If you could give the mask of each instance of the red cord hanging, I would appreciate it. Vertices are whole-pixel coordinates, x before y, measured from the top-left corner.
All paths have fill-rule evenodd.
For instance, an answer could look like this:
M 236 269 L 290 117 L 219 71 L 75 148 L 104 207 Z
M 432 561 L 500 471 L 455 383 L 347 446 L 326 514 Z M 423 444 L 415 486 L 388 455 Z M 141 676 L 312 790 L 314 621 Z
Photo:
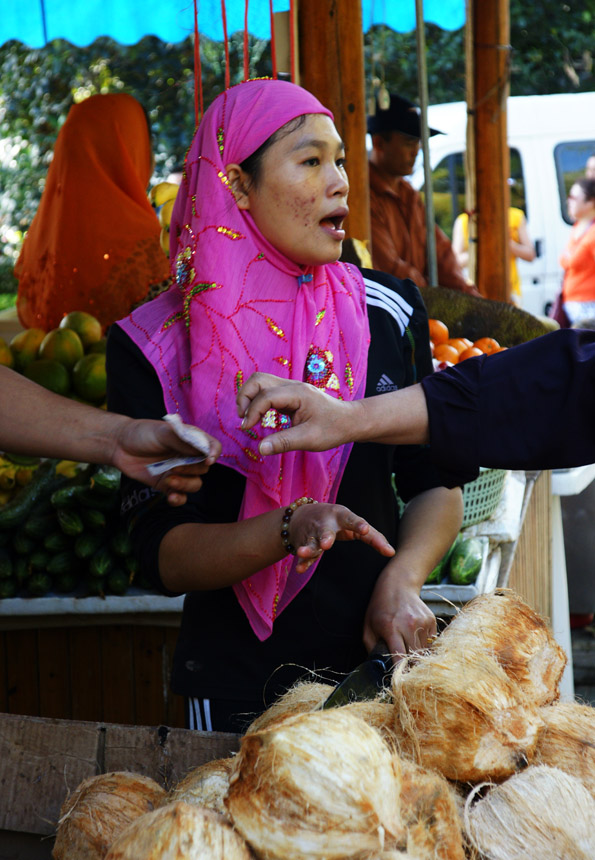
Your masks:
M 200 53 L 200 44 L 198 24 L 198 0 L 194 0 L 194 98 L 195 120 L 195 125 L 197 128 L 204 112 L 201 60 Z
M 250 74 L 249 51 L 248 26 L 248 10 L 249 0 L 245 0 L 244 30 L 243 39 L 243 52 L 244 74 L 244 81 L 248 80 Z
M 296 82 L 297 77 L 296 70 L 295 43 L 295 15 L 294 0 L 290 0 L 290 6 L 289 13 L 290 17 L 289 24 L 290 54 L 290 74 L 292 82 Z
M 230 86 L 230 74 L 229 51 L 229 47 L 227 27 L 225 0 L 221 0 L 222 16 L 222 21 L 224 38 L 225 60 L 225 87 L 227 90 Z
M 277 64 L 276 53 L 275 38 L 274 23 L 273 0 L 269 0 L 270 18 L 271 39 L 270 41 L 271 49 L 272 71 L 272 75 L 273 79 L 277 79 Z

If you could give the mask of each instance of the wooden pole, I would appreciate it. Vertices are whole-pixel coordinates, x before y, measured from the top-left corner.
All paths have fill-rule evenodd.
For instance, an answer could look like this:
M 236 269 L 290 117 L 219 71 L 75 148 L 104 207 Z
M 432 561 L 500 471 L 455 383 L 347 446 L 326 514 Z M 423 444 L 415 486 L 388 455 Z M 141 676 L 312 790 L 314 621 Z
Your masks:
M 367 157 L 365 144 L 366 124 L 363 49 L 363 28 L 361 0 L 298 0 L 298 31 L 300 74 L 300 84 L 315 95 L 334 114 L 336 126 L 346 145 L 347 164 L 350 186 L 349 200 L 350 212 L 346 225 L 347 236 L 370 242 L 369 191 Z
M 510 168 L 507 138 L 506 104 L 509 88 L 510 29 L 508 0 L 468 0 L 472 11 L 467 24 L 473 28 L 471 41 L 473 56 L 472 101 L 468 108 L 474 141 L 473 151 L 475 162 L 476 196 L 475 206 L 476 220 L 476 283 L 482 295 L 491 299 L 507 301 L 510 295 L 509 233 L 508 226 L 509 193 L 508 182 Z
M 421 138 L 424 168 L 425 196 L 425 211 L 428 277 L 429 285 L 438 286 L 438 274 L 435 233 L 435 219 L 432 188 L 432 176 L 429 152 L 429 133 L 427 113 L 429 99 L 426 57 L 425 26 L 423 8 L 423 0 L 416 0 L 416 45 L 418 84 L 420 111 Z

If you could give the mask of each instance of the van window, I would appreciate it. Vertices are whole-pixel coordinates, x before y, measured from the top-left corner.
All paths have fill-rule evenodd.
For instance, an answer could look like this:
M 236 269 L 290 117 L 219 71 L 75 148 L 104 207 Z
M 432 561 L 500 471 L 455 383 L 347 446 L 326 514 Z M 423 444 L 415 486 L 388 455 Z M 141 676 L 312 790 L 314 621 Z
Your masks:
M 436 223 L 451 239 L 453 226 L 455 219 L 465 208 L 465 187 L 464 152 L 450 154 L 443 158 L 432 172 L 433 197 Z M 521 155 L 517 149 L 510 149 L 510 190 L 511 206 L 522 209 L 528 219 Z M 425 188 L 421 188 L 423 196 Z
M 558 182 L 560 209 L 563 219 L 569 224 L 573 224 L 567 213 L 567 196 L 570 189 L 576 180 L 584 177 L 586 163 L 589 157 L 595 154 L 595 140 L 563 142 L 554 147 L 554 157 Z

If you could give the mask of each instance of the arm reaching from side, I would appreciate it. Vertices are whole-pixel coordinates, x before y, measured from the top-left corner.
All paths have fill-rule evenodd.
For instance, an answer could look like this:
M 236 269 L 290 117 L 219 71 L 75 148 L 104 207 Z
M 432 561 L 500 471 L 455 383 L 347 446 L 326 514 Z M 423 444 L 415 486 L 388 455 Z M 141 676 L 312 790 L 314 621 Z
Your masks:
M 73 401 L 55 394 L 7 368 L 0 366 L 0 380 L 3 396 L 3 408 L 0 412 L 0 448 L 11 452 L 41 456 L 73 459 L 84 462 L 114 465 L 130 477 L 143 482 L 166 494 L 170 505 L 184 504 L 187 493 L 197 492 L 202 482 L 200 477 L 220 455 L 220 443 L 211 436 L 208 456 L 203 462 L 178 467 L 162 475 L 151 476 L 145 467 L 150 463 L 172 457 L 196 455 L 196 450 L 181 440 L 172 427 L 165 422 L 146 419 L 134 419 Z
M 259 450 L 264 455 L 296 450 L 322 451 L 352 441 L 360 442 L 371 441 L 393 444 L 424 444 L 429 439 L 427 406 L 421 385 L 415 385 L 396 392 L 350 402 L 340 401 L 308 384 L 279 378 L 269 374 L 256 373 L 251 376 L 240 390 L 237 397 L 238 414 L 243 417 L 243 428 L 250 429 L 272 408 L 290 416 L 293 426 L 268 437 L 260 443 Z

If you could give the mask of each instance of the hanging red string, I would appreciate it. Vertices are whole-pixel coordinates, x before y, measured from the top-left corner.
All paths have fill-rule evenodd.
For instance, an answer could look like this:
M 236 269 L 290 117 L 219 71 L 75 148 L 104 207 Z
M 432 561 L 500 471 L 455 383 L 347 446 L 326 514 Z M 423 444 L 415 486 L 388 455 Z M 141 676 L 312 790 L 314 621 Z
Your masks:
M 249 0 L 245 0 L 244 30 L 243 39 L 243 53 L 244 75 L 244 82 L 248 79 L 250 75 L 249 52 L 248 27 L 248 10 Z
M 221 0 L 222 16 L 222 21 L 224 38 L 225 60 L 225 87 L 227 90 L 230 86 L 230 74 L 229 51 L 229 47 L 227 27 L 225 0 Z
M 296 82 L 297 75 L 296 70 L 295 43 L 295 15 L 294 0 L 290 0 L 290 6 L 289 13 L 290 17 L 289 22 L 290 56 L 290 69 L 291 81 Z
M 269 0 L 270 16 L 271 42 L 272 75 L 273 79 L 277 79 L 277 63 L 275 41 L 274 19 L 273 6 L 273 0 Z
M 194 98 L 195 120 L 195 125 L 197 128 L 204 112 L 201 60 L 200 53 L 200 44 L 198 24 L 198 0 L 194 0 Z

